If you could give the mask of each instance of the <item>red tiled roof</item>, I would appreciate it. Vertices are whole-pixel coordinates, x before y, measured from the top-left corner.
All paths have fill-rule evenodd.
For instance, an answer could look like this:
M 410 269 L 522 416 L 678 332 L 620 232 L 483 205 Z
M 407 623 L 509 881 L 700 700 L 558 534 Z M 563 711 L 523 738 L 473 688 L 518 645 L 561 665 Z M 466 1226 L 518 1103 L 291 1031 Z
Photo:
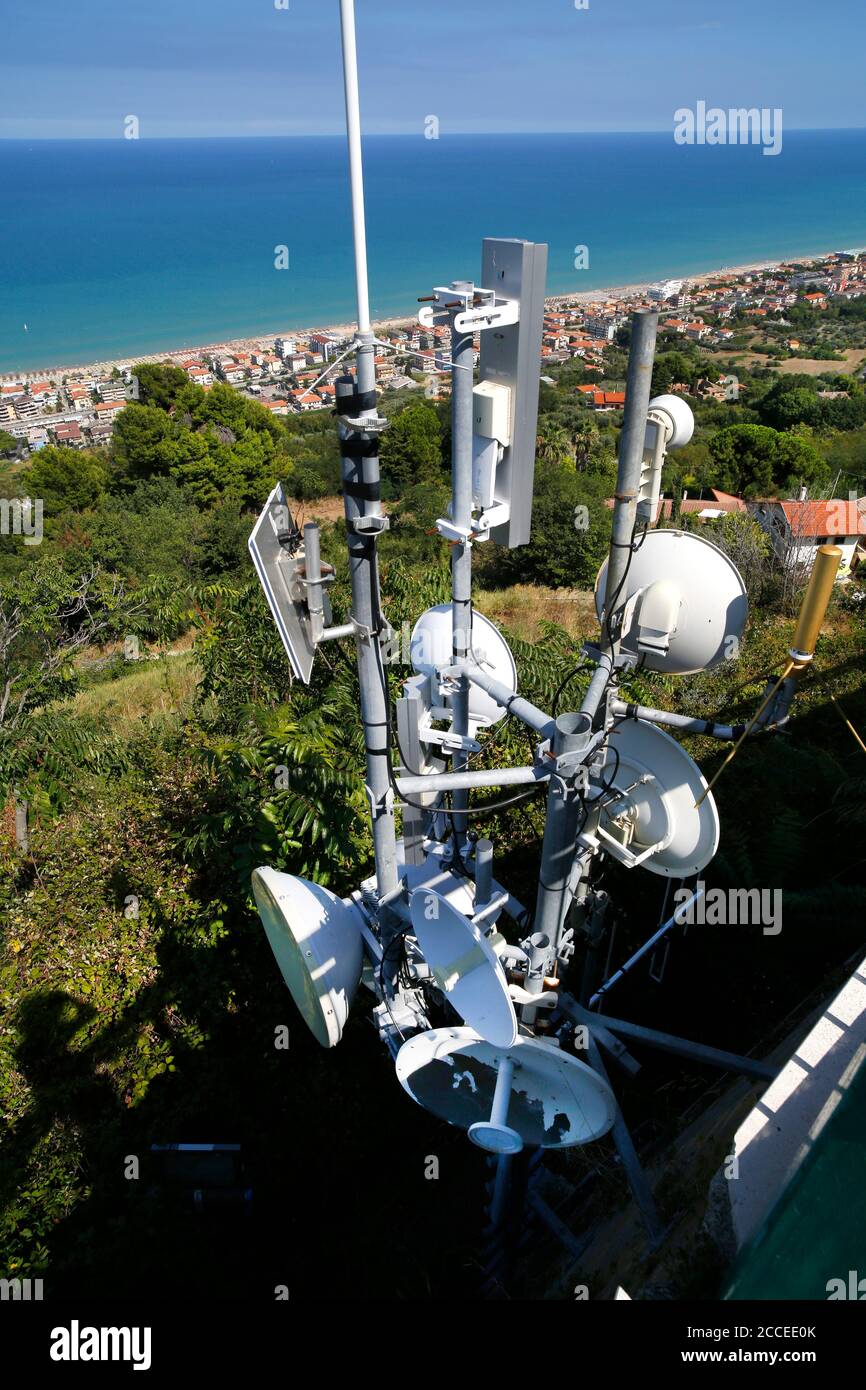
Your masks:
M 724 504 L 732 504 L 729 510 L 736 511 L 747 511 L 746 502 L 742 499 L 715 488 L 710 488 L 713 498 L 717 503 Z
M 785 515 L 794 536 L 836 536 L 857 535 L 866 536 L 866 499 L 852 500 L 832 499 L 825 501 L 816 500 L 798 501 L 786 501 L 778 503 Z

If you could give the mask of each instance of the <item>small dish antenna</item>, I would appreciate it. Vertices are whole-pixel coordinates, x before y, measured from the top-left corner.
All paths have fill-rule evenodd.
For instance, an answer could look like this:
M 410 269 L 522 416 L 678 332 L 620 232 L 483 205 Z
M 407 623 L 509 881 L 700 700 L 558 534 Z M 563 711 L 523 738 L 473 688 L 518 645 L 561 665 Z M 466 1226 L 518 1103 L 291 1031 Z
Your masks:
M 669 394 L 656 397 L 649 401 L 636 514 L 639 522 L 655 523 L 658 518 L 662 471 L 668 451 L 684 447 L 691 439 L 694 428 L 694 417 L 691 408 L 680 396 Z
M 711 541 L 691 533 L 664 529 L 648 531 L 633 553 L 620 603 L 623 607 L 622 649 L 642 661 L 648 669 L 674 674 L 691 674 L 716 665 L 737 654 L 748 614 L 747 591 L 738 570 L 725 553 Z M 603 562 L 596 581 L 596 609 L 602 622 L 608 561 Z
M 285 981 L 302 1016 L 319 1043 L 326 1048 L 334 1047 L 340 1040 L 361 975 L 363 950 L 360 913 L 351 900 L 341 900 L 328 890 L 312 882 L 266 867 L 254 869 L 251 883 L 261 921 Z
M 494 947 L 501 937 L 490 938 L 444 895 L 428 887 L 419 887 L 410 894 L 410 915 L 415 935 L 436 982 L 454 1009 L 479 1036 L 496 1046 L 509 1048 L 518 1038 L 518 1025 L 504 970 Z
M 415 673 L 431 676 L 435 682 L 437 669 L 452 665 L 452 604 L 440 604 L 426 610 L 414 625 L 410 641 L 410 653 Z M 517 673 L 514 659 L 505 639 L 493 623 L 474 610 L 472 620 L 471 650 L 479 667 L 512 690 L 516 689 Z M 469 697 L 469 722 L 476 727 L 496 724 L 506 713 L 505 709 L 479 687 L 471 685 Z
M 611 759 L 610 766 L 614 768 L 610 793 L 601 793 L 604 804 L 597 829 L 606 851 L 630 868 L 640 866 L 666 877 L 685 878 L 701 871 L 715 856 L 719 842 L 719 820 L 716 805 L 701 771 L 679 743 L 662 730 L 646 722 L 626 720 L 613 727 L 609 745 L 619 756 Z M 607 763 L 603 775 L 610 779 Z
M 591 1142 L 607 1133 L 615 1120 L 616 1106 L 609 1084 L 586 1064 L 552 1044 L 521 1035 L 508 1049 L 498 1048 L 478 1036 L 471 1028 L 439 1028 L 415 1035 L 398 1050 L 395 1069 L 401 1085 L 416 1102 L 456 1127 L 464 1128 L 476 1145 L 496 1154 L 516 1153 L 525 1145 L 558 1149 Z
M 694 415 L 689 405 L 682 397 L 675 394 L 664 394 L 650 400 L 648 419 L 650 425 L 659 424 L 664 432 L 664 441 L 666 449 L 675 450 L 683 447 L 690 442 L 694 429 Z

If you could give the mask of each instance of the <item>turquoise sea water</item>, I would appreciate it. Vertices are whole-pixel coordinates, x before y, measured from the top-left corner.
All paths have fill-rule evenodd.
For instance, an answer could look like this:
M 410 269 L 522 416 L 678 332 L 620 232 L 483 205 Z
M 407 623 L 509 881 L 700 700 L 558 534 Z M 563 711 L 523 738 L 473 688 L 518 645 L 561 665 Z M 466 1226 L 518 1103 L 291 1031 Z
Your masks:
M 0 373 L 122 357 L 289 328 L 348 321 L 355 313 L 344 141 L 336 138 L 0 142 Z M 759 260 L 866 244 L 866 131 L 786 132 L 781 154 L 769 158 L 756 146 L 679 146 L 669 134 L 592 134 L 367 138 L 365 146 L 371 299 L 374 317 L 410 311 L 434 283 L 478 276 L 482 235 L 521 236 L 550 243 L 548 293 L 577 291 Z M 574 270 L 575 247 L 589 247 L 589 270 Z M 288 247 L 289 269 L 275 270 L 275 247 Z

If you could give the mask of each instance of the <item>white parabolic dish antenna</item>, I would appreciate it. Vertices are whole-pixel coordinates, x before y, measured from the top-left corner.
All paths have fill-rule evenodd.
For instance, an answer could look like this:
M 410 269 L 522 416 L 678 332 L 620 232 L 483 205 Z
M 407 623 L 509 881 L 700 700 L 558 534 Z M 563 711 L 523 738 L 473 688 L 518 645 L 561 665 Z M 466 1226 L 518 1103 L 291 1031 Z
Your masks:
M 260 916 L 276 960 L 298 1008 L 320 1045 L 333 1048 L 340 1040 L 361 975 L 363 950 L 358 908 L 316 884 L 265 866 L 253 870 L 252 887 Z
M 509 1048 L 518 1037 L 517 1019 L 503 968 L 493 947 L 481 931 L 455 906 L 445 897 L 427 887 L 420 887 L 410 894 L 410 911 L 413 929 L 425 958 L 439 986 L 454 1009 L 482 1038 L 499 1047 Z
M 709 793 L 698 807 L 696 803 L 708 788 L 699 767 L 674 738 L 648 723 L 629 719 L 616 724 L 610 734 L 608 747 L 618 754 L 605 765 L 604 781 L 613 781 L 613 790 L 628 791 L 624 798 L 609 805 L 601 816 L 600 827 L 616 837 L 615 819 L 624 809 L 634 822 L 633 838 L 627 848 L 634 856 L 660 841 L 662 847 L 641 862 L 641 866 L 663 876 L 684 878 L 702 870 L 716 854 L 719 842 L 719 817 L 713 796 Z
M 413 629 L 410 641 L 412 667 L 418 674 L 435 675 L 436 669 L 450 665 L 452 661 L 452 608 L 450 604 L 440 604 L 428 609 L 420 616 Z M 512 690 L 516 689 L 517 673 L 513 657 L 505 639 L 495 626 L 481 614 L 473 611 L 472 626 L 472 650 L 481 669 Z M 505 710 L 486 692 L 472 684 L 469 697 L 470 720 L 477 724 L 488 725 L 495 724 L 504 716 Z
M 416 1035 L 402 1046 L 396 1058 L 397 1076 L 405 1090 L 419 1104 L 451 1124 L 467 1130 L 476 1125 L 483 1131 L 491 1114 L 499 1067 L 504 1059 L 514 1066 L 506 1124 L 526 1145 L 560 1149 L 597 1140 L 610 1129 L 615 1119 L 615 1102 L 609 1086 L 590 1067 L 550 1043 L 522 1036 L 508 1049 L 497 1048 L 483 1040 L 470 1028 L 439 1028 Z
M 713 666 L 735 654 L 745 627 L 748 611 L 747 591 L 737 568 L 719 547 L 703 537 L 678 530 L 649 530 L 632 555 L 624 589 L 616 606 L 633 604 L 621 645 L 627 652 L 643 657 L 646 668 L 676 674 L 691 674 Z M 602 619 L 608 563 L 604 561 L 596 581 L 595 597 L 598 616 Z

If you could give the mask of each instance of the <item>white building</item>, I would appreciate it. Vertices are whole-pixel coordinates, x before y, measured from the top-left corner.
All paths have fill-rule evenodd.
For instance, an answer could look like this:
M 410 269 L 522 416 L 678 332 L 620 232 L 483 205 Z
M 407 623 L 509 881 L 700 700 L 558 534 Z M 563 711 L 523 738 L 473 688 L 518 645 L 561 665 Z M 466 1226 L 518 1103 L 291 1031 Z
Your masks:
M 611 342 L 614 338 L 618 323 L 617 318 L 604 315 L 588 316 L 583 323 L 584 330 L 588 336 L 594 339 Z
M 128 393 L 128 383 L 121 378 L 99 381 L 97 389 L 102 401 L 111 401 L 126 400 Z
M 667 280 L 649 287 L 647 292 L 650 299 L 659 302 L 669 301 L 681 295 L 683 288 L 683 280 Z

